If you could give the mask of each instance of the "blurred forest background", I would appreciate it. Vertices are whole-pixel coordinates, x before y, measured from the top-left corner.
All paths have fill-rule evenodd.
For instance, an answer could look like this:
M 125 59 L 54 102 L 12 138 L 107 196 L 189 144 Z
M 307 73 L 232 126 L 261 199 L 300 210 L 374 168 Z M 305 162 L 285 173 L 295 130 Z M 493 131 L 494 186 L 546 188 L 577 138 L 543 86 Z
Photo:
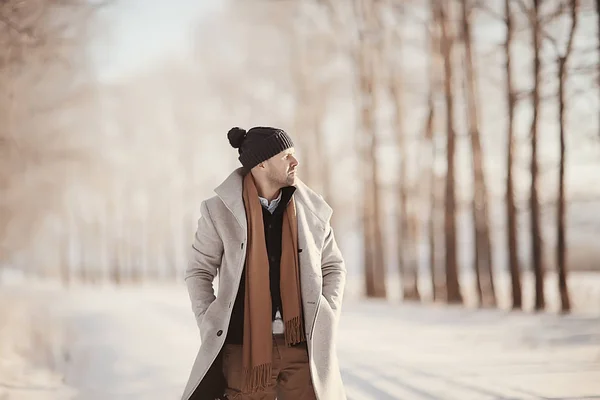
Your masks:
M 368 297 L 543 310 L 555 292 L 557 307 L 566 312 L 572 308 L 568 290 L 574 274 L 594 275 L 600 272 L 600 124 L 600 0 L 319 0 L 185 1 L 151 6 L 142 1 L 0 0 L 0 266 L 3 279 L 55 279 L 65 284 L 136 284 L 160 281 L 181 282 L 202 201 L 238 164 L 236 151 L 227 144 L 226 133 L 232 126 L 272 125 L 287 130 L 297 143 L 301 179 L 324 196 L 334 209 L 333 224 L 354 283 Z

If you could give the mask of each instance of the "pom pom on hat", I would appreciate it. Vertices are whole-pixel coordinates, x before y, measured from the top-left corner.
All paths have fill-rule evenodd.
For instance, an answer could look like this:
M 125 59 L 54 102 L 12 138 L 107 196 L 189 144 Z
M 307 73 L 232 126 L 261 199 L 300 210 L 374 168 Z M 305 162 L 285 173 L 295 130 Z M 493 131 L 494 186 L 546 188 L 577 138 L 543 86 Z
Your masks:
M 238 127 L 233 127 L 235 128 L 230 129 L 227 135 L 228 137 L 229 142 L 233 148 L 237 148 L 236 149 L 241 147 L 247 135 L 247 131 L 243 129 Z

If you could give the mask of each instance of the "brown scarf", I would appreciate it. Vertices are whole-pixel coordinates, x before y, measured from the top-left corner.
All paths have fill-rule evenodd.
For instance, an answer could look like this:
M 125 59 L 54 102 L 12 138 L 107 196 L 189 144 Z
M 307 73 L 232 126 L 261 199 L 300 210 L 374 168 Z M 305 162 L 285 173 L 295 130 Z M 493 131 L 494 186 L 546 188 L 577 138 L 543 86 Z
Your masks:
M 243 359 L 245 391 L 252 393 L 266 388 L 271 378 L 272 348 L 272 302 L 271 304 L 269 265 L 265 237 L 262 208 L 252 174 L 248 173 L 243 180 L 243 197 L 248 226 L 248 239 L 246 259 L 243 350 Z M 298 258 L 297 223 L 295 203 L 292 197 L 285 210 L 282 227 L 282 251 L 280 265 L 280 284 L 285 332 L 285 339 L 288 346 L 305 341 L 302 319 Z

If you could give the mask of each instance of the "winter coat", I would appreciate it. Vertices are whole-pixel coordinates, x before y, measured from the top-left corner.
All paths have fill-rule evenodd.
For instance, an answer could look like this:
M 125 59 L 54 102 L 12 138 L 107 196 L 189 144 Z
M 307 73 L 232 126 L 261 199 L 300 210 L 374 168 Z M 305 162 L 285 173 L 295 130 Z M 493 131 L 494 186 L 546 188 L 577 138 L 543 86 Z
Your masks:
M 193 310 L 200 333 L 201 344 L 181 400 L 216 400 L 223 392 L 225 383 L 221 371 L 221 351 L 226 337 L 232 309 L 238 290 L 246 255 L 247 225 L 242 195 L 243 169 L 234 171 L 215 191 L 217 195 L 202 202 L 200 219 L 192 248 L 192 254 L 185 278 Z M 300 277 L 304 322 L 308 348 L 312 381 L 318 400 L 345 400 L 346 396 L 340 372 L 336 348 L 337 329 L 340 316 L 346 273 L 344 261 L 337 244 L 330 223 L 332 208 L 320 197 L 297 178 L 295 195 L 298 225 L 298 244 Z M 213 280 L 218 274 L 218 295 L 213 288 Z

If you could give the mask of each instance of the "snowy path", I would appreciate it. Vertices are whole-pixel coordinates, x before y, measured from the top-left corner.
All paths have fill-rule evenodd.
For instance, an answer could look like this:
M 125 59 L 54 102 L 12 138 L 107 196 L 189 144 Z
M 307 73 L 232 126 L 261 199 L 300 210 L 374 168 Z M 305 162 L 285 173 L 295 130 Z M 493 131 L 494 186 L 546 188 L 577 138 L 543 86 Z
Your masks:
M 108 290 L 100 293 L 79 293 L 76 298 L 86 299 L 77 306 L 73 318 L 73 325 L 77 331 L 74 336 L 79 338 L 72 348 L 75 361 L 67 373 L 67 382 L 81 390 L 77 399 L 95 400 L 146 399 L 176 399 L 185 384 L 187 369 L 192 365 L 199 342 L 197 331 L 193 316 L 185 306 L 188 301 L 186 293 L 174 291 L 163 293 L 133 289 L 125 292 Z
M 373 302 L 347 301 L 341 321 L 338 352 L 349 400 L 377 400 L 398 399 L 417 400 L 600 399 L 600 319 L 581 316 L 560 317 L 555 315 L 510 314 L 500 311 L 477 311 L 455 308 L 402 306 Z M 47 305 L 60 308 L 69 327 L 69 360 L 65 372 L 67 384 L 77 390 L 75 397 L 54 397 L 58 399 L 115 400 L 136 399 L 153 400 L 178 399 L 186 380 L 199 343 L 198 335 L 184 286 L 90 290 L 81 287 L 53 297 Z M 17 398 L 0 396 L 1 400 Z
M 552 315 L 535 316 L 494 311 L 478 312 L 459 309 L 425 308 L 414 306 L 393 307 L 388 305 L 372 303 L 351 304 L 345 311 L 339 347 L 339 353 L 349 397 L 356 399 L 407 399 L 422 400 L 433 399 L 490 400 L 495 399 L 600 398 L 600 320 L 581 317 L 562 318 Z

